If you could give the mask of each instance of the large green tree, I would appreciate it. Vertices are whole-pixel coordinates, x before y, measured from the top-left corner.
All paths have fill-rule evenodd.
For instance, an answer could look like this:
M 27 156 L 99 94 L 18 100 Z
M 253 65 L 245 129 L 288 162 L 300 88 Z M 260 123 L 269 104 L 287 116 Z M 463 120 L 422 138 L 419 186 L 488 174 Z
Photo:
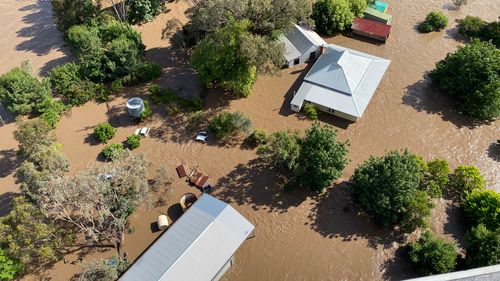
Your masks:
M 453 271 L 456 265 L 457 256 L 457 247 L 455 243 L 447 242 L 441 238 L 435 237 L 433 233 L 429 231 L 425 231 L 417 241 L 409 244 L 409 256 L 411 261 L 419 267 L 420 272 L 425 275 L 445 273 Z
M 12 209 L 8 215 L 4 217 L 0 217 L 0 244 L 7 255 L 20 261 L 27 267 L 37 266 L 47 262 L 52 262 L 58 260 L 62 254 L 62 250 L 72 242 L 73 238 L 71 230 L 66 227 L 62 227 L 60 224 L 46 218 L 40 211 L 38 207 L 28 202 L 28 200 L 21 196 L 14 199 L 12 203 Z
M 159 0 L 135 0 L 131 1 L 128 1 L 129 3 L 127 7 L 128 11 L 127 16 L 127 21 L 133 24 L 144 22 L 147 22 L 152 20 L 163 11 L 164 7 L 163 5 L 163 1 Z
M 258 153 L 264 157 L 272 166 L 282 169 L 286 169 L 287 171 L 291 171 L 295 168 L 300 151 L 301 147 L 300 143 L 301 139 L 297 133 L 287 132 L 283 131 L 279 131 L 272 134 L 269 139 L 267 144 L 258 148 Z
M 490 230 L 481 224 L 476 227 L 474 227 L 466 234 L 466 263 L 472 268 L 500 264 L 500 228 Z
M 461 165 L 456 168 L 450 178 L 448 185 L 449 190 L 456 194 L 459 200 L 462 200 L 466 198 L 467 194 L 477 189 L 484 189 L 485 185 L 485 181 L 482 175 L 480 170 L 475 166 L 471 166 Z
M 381 157 L 371 157 L 357 168 L 351 178 L 354 187 L 353 196 L 354 200 L 369 214 L 374 216 L 375 220 L 385 227 L 390 227 L 399 226 L 407 232 L 411 232 L 417 227 L 426 225 L 426 220 L 430 213 L 432 205 L 428 194 L 424 191 L 420 191 L 420 185 L 423 178 L 423 170 L 421 162 L 417 156 L 406 150 L 401 153 L 397 151 L 391 151 Z
M 457 106 L 460 111 L 474 118 L 481 120 L 494 120 L 500 115 L 500 82 L 499 78 L 500 68 L 500 50 L 495 47 L 492 43 L 475 40 L 465 46 L 461 47 L 454 53 L 449 53 L 446 58 L 438 62 L 435 69 L 431 71 L 429 75 L 432 80 L 440 89 L 457 98 Z
M 14 68 L 0 77 L 0 102 L 11 112 L 23 115 L 31 113 L 39 113 L 45 103 L 51 98 L 50 82 L 46 79 L 40 80 L 32 74 L 31 67 L 29 62 L 23 62 L 21 66 Z
M 342 142 L 338 141 L 336 132 L 327 126 L 321 126 L 317 121 L 307 132 L 301 143 L 301 147 L 294 173 L 295 181 L 298 185 L 318 191 L 322 191 L 326 188 L 332 185 L 333 181 L 337 179 L 341 176 L 347 162 L 348 142 Z
M 483 190 L 477 189 L 469 193 L 463 203 L 464 210 L 467 216 L 471 221 L 473 225 L 481 224 L 485 225 L 489 229 L 495 230 L 500 227 L 500 193 L 490 190 L 485 189 Z
M 55 22 L 59 30 L 63 31 L 63 32 L 73 25 L 80 24 L 91 18 L 96 16 L 99 12 L 100 8 L 100 1 L 84 0 L 51 0 L 52 7 L 52 11 Z
M 343 30 L 352 23 L 355 17 L 355 13 L 351 10 L 351 6 L 348 0 L 320 0 L 315 3 L 313 9 L 312 16 L 311 16 L 315 23 L 316 29 L 320 33 L 329 35 L 336 31 Z M 356 5 L 356 10 L 359 9 Z

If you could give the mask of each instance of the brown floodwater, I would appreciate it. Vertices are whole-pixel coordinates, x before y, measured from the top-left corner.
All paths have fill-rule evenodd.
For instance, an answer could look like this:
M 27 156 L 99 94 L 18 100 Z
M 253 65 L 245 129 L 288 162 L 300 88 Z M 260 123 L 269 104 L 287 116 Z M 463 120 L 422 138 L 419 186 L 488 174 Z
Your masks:
M 150 229 L 159 213 L 167 213 L 172 220 L 179 216 L 178 200 L 183 193 L 194 189 L 176 177 L 173 169 L 179 162 L 197 167 L 211 176 L 211 183 L 216 186 L 215 196 L 229 203 L 256 225 L 256 237 L 246 241 L 236 254 L 236 264 L 226 274 L 222 280 L 388 280 L 414 276 L 415 272 L 398 253 L 400 239 L 377 227 L 370 219 L 360 215 L 350 201 L 348 188 L 339 184 L 320 196 L 298 192 L 285 194 L 280 191 L 280 180 L 275 173 L 260 162 L 255 152 L 239 145 L 221 146 L 211 142 L 204 145 L 192 142 L 193 132 L 186 128 L 185 117 L 179 116 L 174 118 L 158 113 L 146 124 L 153 129 L 151 137 L 143 140 L 137 151 L 147 154 L 153 172 L 159 165 L 166 165 L 172 173 L 171 186 L 154 194 L 153 209 L 140 209 L 132 216 L 132 232 L 126 235 L 124 249 L 133 260 L 160 234 Z M 500 135 L 500 121 L 486 125 L 476 126 L 455 111 L 451 100 L 432 88 L 425 76 L 435 63 L 459 45 L 454 19 L 470 14 L 480 16 L 489 21 L 500 15 L 500 0 L 475 0 L 458 11 L 451 9 L 448 1 L 425 0 L 417 1 L 404 0 L 388 1 L 393 20 L 391 36 L 384 46 L 340 35 L 325 39 L 330 42 L 390 59 L 392 63 L 363 117 L 358 123 L 350 124 L 331 116 L 320 116 L 322 121 L 338 129 L 340 139 L 350 141 L 349 164 L 340 181 L 348 179 L 356 167 L 371 155 L 382 155 L 386 150 L 407 148 L 428 158 L 442 158 L 448 160 L 453 168 L 461 164 L 476 165 L 482 170 L 490 188 L 500 191 L 500 161 L 493 151 L 493 144 Z M 51 67 L 67 60 L 67 49 L 50 18 L 50 2 L 29 0 L 21 1 L 0 0 L 0 75 L 28 58 L 42 75 Z M 289 101 L 305 73 L 306 65 L 284 70 L 279 77 L 259 77 L 250 98 L 232 99 L 218 91 L 208 91 L 206 98 L 208 115 L 212 115 L 223 110 L 241 111 L 251 118 L 255 127 L 271 132 L 279 130 L 304 130 L 312 124 L 289 111 Z M 121 142 L 137 128 L 125 115 L 124 104 L 128 97 L 146 94 L 146 84 L 119 93 L 108 105 L 91 103 L 75 109 L 57 125 L 56 135 L 71 163 L 72 173 L 97 161 L 103 145 L 95 143 L 89 135 L 99 122 L 108 121 L 119 128 L 111 143 Z M 148 50 L 147 57 L 161 64 L 165 73 L 157 82 L 184 95 L 195 95 L 200 91 L 193 71 L 170 50 L 168 40 L 161 40 L 161 31 L 168 19 L 175 17 L 185 22 L 186 2 L 168 3 L 169 11 L 152 22 L 139 27 Z M 12 174 L 17 163 L 15 155 L 17 144 L 12 138 L 13 118 L 0 107 L 0 113 L 8 123 L 0 128 L 0 211 L 4 210 L 8 201 L 18 189 Z M 440 200 L 433 214 L 431 229 L 449 239 L 463 237 L 463 230 L 447 200 Z M 438 33 L 422 34 L 416 33 L 415 26 L 430 10 L 443 10 L 451 19 L 447 29 Z M 38 280 L 46 277 L 55 280 L 67 280 L 81 268 L 77 265 L 57 263 L 23 279 Z M 85 260 L 113 255 L 112 249 L 98 249 L 84 256 Z M 78 252 L 67 256 L 68 260 L 75 260 Z M 155 204 L 160 195 L 167 203 Z

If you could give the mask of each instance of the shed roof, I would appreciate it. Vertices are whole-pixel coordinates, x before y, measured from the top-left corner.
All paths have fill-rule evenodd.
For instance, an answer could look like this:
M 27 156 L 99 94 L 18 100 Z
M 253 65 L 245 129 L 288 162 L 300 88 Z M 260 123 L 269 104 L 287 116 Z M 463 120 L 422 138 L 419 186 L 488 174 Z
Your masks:
M 351 26 L 354 32 L 359 31 L 369 35 L 375 36 L 379 38 L 384 40 L 388 38 L 389 34 L 390 34 L 391 26 L 383 23 L 368 19 L 362 18 L 355 18 Z
M 307 52 L 310 48 L 314 46 L 319 47 L 327 44 L 317 33 L 307 27 L 295 24 L 287 33 L 281 36 L 281 40 L 285 45 L 285 57 L 287 61 L 293 60 L 298 57 Z
M 379 11 L 376 9 L 369 7 L 368 7 L 364 10 L 364 14 L 365 18 L 368 18 L 383 22 L 383 23 L 390 24 L 391 24 L 392 20 L 392 15 Z
M 174 280 L 178 281 L 207 280 L 212 280 L 254 229 L 253 225 L 229 205 L 207 194 L 203 194 L 185 213 L 147 249 L 120 278 L 121 281 L 159 281 Z
M 373 95 L 391 61 L 357 51 L 336 45 L 330 44 L 326 49 L 324 53 L 317 61 L 305 77 L 303 83 L 294 97 L 291 103 L 300 107 L 305 100 L 357 117 L 361 117 Z

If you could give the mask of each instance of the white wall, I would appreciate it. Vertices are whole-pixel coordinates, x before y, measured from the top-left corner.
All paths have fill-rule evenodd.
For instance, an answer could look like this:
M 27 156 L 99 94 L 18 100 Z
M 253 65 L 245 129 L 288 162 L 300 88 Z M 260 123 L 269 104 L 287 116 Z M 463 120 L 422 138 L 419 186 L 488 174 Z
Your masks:
M 328 108 L 324 106 L 307 101 L 304 101 L 308 103 L 314 104 L 317 109 L 323 112 L 334 115 L 344 119 L 348 120 L 352 122 L 357 122 L 358 120 L 358 118 L 354 116 L 347 114 L 336 110 L 335 109 L 333 114 L 330 111 L 329 113 L 329 108 Z
M 311 52 L 315 52 L 315 59 L 317 59 L 319 57 L 320 53 L 320 46 L 312 46 L 312 47 L 299 57 L 299 64 L 305 63 L 309 61 L 310 54 Z M 295 58 L 287 62 L 288 66 L 288 67 L 292 67 L 295 65 L 294 62 Z

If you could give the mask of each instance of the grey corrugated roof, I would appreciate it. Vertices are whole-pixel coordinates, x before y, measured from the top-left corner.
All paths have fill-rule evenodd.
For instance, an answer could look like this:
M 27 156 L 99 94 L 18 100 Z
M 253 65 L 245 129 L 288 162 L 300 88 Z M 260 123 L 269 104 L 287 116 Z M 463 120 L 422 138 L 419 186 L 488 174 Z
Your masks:
M 205 193 L 166 231 L 154 243 L 118 280 L 125 281 L 161 281 L 171 280 L 180 281 L 205 280 L 210 281 L 218 272 L 245 240 L 255 227 L 229 205 Z
M 297 94 L 292 101 L 292 104 L 301 106 L 304 99 L 356 117 L 361 117 L 373 95 L 391 61 L 381 58 L 332 44 L 327 47 L 324 53 L 317 61 L 305 77 L 303 83 L 299 89 Z
M 289 61 L 293 59 L 298 57 L 306 52 L 313 46 L 319 47 L 327 44 L 319 35 L 310 29 L 304 26 L 294 25 L 288 32 L 281 37 L 281 41 L 285 44 L 285 58 Z

